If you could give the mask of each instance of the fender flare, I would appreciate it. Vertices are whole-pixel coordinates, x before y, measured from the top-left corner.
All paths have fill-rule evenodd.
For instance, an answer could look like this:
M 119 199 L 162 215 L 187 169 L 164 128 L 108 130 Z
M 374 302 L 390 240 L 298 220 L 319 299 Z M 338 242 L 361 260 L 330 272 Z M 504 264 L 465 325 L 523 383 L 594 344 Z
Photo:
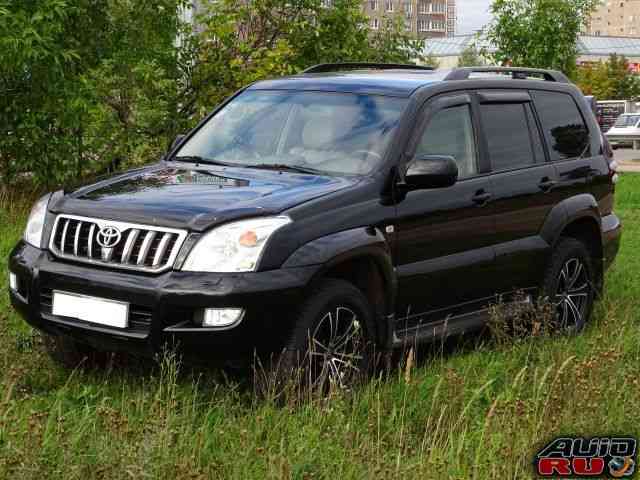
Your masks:
M 540 231 L 541 237 L 549 244 L 551 248 L 556 244 L 565 228 L 570 224 L 577 220 L 587 218 L 592 219 L 601 230 L 601 217 L 600 219 L 598 203 L 592 194 L 584 193 L 566 199 L 555 205 L 551 210 L 547 216 Z
M 343 262 L 360 258 L 371 259 L 377 268 L 382 280 L 385 310 L 382 315 L 386 318 L 394 313 L 397 288 L 397 281 L 389 243 L 381 231 L 374 227 L 359 227 L 317 238 L 301 246 L 291 254 L 283 264 L 281 268 L 290 268 L 310 266 L 320 266 L 309 283 L 312 283 L 332 268 Z M 387 336 L 388 325 L 378 325 L 383 329 L 378 333 Z M 380 317 L 375 320 L 381 322 Z

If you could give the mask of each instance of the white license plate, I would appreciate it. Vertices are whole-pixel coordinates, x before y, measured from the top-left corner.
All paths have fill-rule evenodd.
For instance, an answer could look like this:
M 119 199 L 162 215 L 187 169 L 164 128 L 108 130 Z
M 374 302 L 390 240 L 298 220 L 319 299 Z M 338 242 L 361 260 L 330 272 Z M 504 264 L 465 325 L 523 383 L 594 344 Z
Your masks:
M 110 300 L 67 292 L 54 291 L 52 311 L 53 315 L 69 317 L 78 319 L 97 324 L 120 328 L 126 328 L 128 324 L 128 316 L 129 304 L 125 302 Z

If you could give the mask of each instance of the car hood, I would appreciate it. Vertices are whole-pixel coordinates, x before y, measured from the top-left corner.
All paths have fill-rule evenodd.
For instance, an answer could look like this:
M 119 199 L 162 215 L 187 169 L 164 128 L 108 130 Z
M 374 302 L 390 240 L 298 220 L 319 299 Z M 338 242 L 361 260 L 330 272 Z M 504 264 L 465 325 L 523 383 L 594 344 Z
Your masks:
M 636 127 L 632 125 L 633 126 L 623 127 L 611 127 L 606 133 L 606 135 L 610 135 L 610 134 L 614 135 L 618 134 L 629 135 L 639 135 L 640 133 L 640 128 Z
M 50 209 L 55 213 L 62 213 L 114 220 L 202 231 L 215 224 L 244 217 L 275 214 L 312 199 L 352 186 L 358 181 L 354 178 L 293 173 L 282 171 L 176 163 L 163 163 L 126 173 L 76 190 L 61 197 Z

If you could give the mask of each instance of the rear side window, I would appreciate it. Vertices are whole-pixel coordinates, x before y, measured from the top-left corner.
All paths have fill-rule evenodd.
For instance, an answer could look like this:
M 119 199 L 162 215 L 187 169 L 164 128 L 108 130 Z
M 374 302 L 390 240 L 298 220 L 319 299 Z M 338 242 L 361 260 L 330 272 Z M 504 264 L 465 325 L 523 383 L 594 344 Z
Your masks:
M 574 100 L 569 94 L 554 92 L 532 91 L 531 94 L 534 100 L 537 111 L 541 121 L 544 133 L 549 148 L 550 160 L 554 161 L 590 155 L 590 145 L 589 132 Z
M 526 104 L 520 103 L 512 103 L 508 104 L 486 104 L 480 105 L 481 116 L 488 147 L 489 154 L 493 171 L 498 171 L 525 167 L 535 163 L 534 144 L 529 132 L 529 121 L 527 117 Z

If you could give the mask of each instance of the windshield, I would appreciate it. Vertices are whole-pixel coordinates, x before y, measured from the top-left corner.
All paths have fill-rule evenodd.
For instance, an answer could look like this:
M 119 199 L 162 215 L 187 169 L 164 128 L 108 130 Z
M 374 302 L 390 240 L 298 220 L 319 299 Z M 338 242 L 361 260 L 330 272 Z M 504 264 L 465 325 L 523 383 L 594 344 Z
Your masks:
M 365 174 L 373 170 L 380 162 L 399 120 L 406 103 L 405 99 L 371 95 L 313 92 L 270 91 L 248 90 L 238 96 L 224 107 L 213 117 L 177 152 L 176 157 L 187 157 L 233 165 L 281 168 L 291 167 L 338 174 Z
M 632 127 L 636 125 L 640 120 L 640 115 L 620 115 L 613 126 L 618 127 Z

